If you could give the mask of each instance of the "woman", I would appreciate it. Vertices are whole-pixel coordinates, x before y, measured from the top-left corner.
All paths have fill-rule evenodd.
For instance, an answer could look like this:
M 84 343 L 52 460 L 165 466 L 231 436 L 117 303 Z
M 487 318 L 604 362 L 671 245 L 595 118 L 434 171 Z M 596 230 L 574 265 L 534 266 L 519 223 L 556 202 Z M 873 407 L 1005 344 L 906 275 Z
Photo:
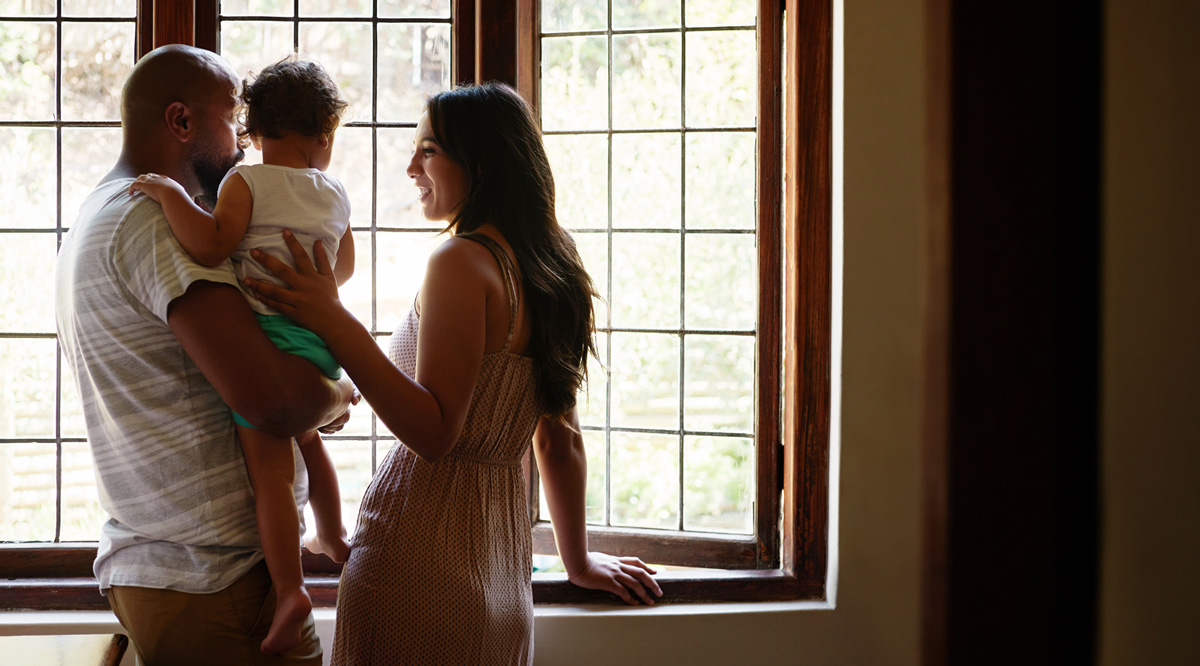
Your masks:
M 408 174 L 415 181 L 426 218 L 446 222 L 453 236 L 432 254 L 419 296 L 384 357 L 368 331 L 341 305 L 324 252 L 315 249 L 316 269 L 295 239 L 285 235 L 298 269 L 261 254 L 255 257 L 291 288 L 247 280 L 261 299 L 321 336 L 380 418 L 398 439 L 364 495 L 358 527 L 340 585 L 333 664 L 532 664 L 531 536 L 520 462 L 531 438 L 568 580 L 583 587 L 610 591 L 631 604 L 652 604 L 661 591 L 642 560 L 587 552 L 584 514 L 585 458 L 574 398 L 585 377 L 586 354 L 594 351 L 593 288 L 572 240 L 555 219 L 553 182 L 536 122 L 524 100 L 508 86 L 491 84 L 455 89 L 431 97 L 417 127 Z

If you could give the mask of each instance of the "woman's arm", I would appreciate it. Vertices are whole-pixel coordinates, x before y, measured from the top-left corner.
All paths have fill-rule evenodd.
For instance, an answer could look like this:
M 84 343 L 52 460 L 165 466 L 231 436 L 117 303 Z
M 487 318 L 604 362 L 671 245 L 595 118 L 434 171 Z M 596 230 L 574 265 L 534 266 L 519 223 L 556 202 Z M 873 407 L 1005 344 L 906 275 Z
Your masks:
M 588 551 L 585 515 L 585 500 L 587 469 L 585 448 L 576 410 L 572 409 L 564 422 L 541 416 L 533 438 L 533 448 L 551 516 L 557 548 L 570 582 L 581 587 L 612 592 L 631 605 L 636 605 L 638 598 L 648 605 L 654 605 L 654 597 L 662 597 L 661 588 L 651 576 L 655 571 L 636 557 L 617 557 Z
M 283 232 L 298 267 L 294 270 L 275 258 L 255 250 L 252 256 L 288 286 L 284 287 L 249 278 L 246 283 L 262 301 L 319 335 L 391 432 L 425 460 L 438 460 L 450 450 L 462 429 L 481 366 L 486 332 L 487 283 L 470 241 L 447 241 L 430 259 L 421 293 L 421 320 L 418 343 L 416 379 L 409 377 L 388 360 L 367 330 L 347 311 L 338 298 L 334 275 L 321 245 L 314 245 L 315 268 L 291 232 Z
M 291 436 L 329 424 L 338 429 L 347 417 L 348 405 L 354 403 L 353 387 L 347 379 L 336 382 L 325 377 L 310 363 L 295 355 L 282 352 L 266 336 L 241 292 L 231 285 L 201 281 L 192 284 L 185 293 L 170 303 L 167 318 L 170 328 L 188 355 L 229 406 L 264 430 L 285 436 Z
M 130 187 L 130 193 L 143 192 L 161 205 L 173 234 L 187 253 L 198 263 L 210 267 L 218 265 L 227 259 L 240 244 L 249 224 L 252 207 L 252 196 L 248 186 L 240 175 L 235 173 L 228 178 L 222 187 L 216 204 L 212 213 L 205 211 L 194 202 L 179 183 L 168 177 L 155 174 L 141 174 Z

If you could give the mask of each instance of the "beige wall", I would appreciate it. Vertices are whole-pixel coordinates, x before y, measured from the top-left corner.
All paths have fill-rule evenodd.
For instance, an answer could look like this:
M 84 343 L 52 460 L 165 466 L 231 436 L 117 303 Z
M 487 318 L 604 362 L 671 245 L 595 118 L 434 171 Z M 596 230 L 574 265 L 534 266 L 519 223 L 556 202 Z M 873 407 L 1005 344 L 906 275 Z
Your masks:
M 1200 4 L 1192 0 L 1109 0 L 1107 4 L 1104 269 L 1103 412 L 1104 524 L 1102 562 L 1100 665 L 1200 663 L 1200 403 Z

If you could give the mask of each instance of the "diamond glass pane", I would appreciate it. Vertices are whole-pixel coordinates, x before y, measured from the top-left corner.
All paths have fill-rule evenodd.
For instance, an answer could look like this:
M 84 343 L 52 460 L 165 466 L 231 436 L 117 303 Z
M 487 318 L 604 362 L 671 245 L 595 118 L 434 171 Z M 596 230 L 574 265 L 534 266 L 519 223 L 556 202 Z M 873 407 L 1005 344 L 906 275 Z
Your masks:
M 607 225 L 607 200 L 608 184 L 607 177 L 608 137 L 601 134 L 586 135 L 550 135 L 545 137 L 544 142 L 555 182 L 556 213 L 559 223 L 569 229 L 604 229 Z
M 0 16 L 7 17 L 29 17 L 54 16 L 55 12 L 56 0 L 0 0 Z
M 665 27 L 678 26 L 680 22 L 680 10 L 681 0 L 612 0 L 611 4 L 612 20 L 612 28 L 619 29 Z
M 56 433 L 56 400 L 57 396 L 56 371 L 57 345 L 53 338 L 0 338 L 0 375 L 4 380 L 0 385 L 0 438 L 54 439 Z
M 390 332 L 400 325 L 410 308 L 423 280 L 429 256 L 436 247 L 446 241 L 445 237 L 429 232 L 382 232 L 377 232 L 377 296 L 378 330 Z
M 374 69 L 372 57 L 372 24 L 365 22 L 301 22 L 299 32 L 299 50 L 302 55 L 320 62 L 338 85 L 342 95 L 350 104 L 343 118 L 343 122 L 370 121 L 372 105 L 372 80 Z
M 753 26 L 756 21 L 756 14 L 757 4 L 756 0 L 687 0 L 685 7 L 685 24 L 689 27 L 734 26 Z
M 70 17 L 104 17 L 108 18 L 119 17 L 135 18 L 137 10 L 137 0 L 62 0 L 62 15 Z
M 31 22 L 0 22 L 0 121 L 14 121 L 51 120 L 55 118 L 55 91 L 57 34 L 55 24 Z
M 681 149 L 679 132 L 626 134 L 613 136 L 612 199 L 612 227 L 619 229 L 677 229 L 681 227 Z
M 57 487 L 56 483 L 57 449 L 55 444 L 20 442 L 16 443 L 0 442 L 0 541 L 22 541 L 49 542 L 54 540 L 57 515 Z
M 370 324 L 372 311 L 372 280 L 374 260 L 373 246 L 370 231 L 357 231 L 352 233 L 354 244 L 354 264 L 352 277 L 338 288 L 339 298 L 344 306 L 360 321 Z
M 541 29 L 546 33 L 604 29 L 607 23 L 607 3 L 603 0 L 542 0 Z
M 424 217 L 418 198 L 418 191 L 406 170 L 413 154 L 413 130 L 408 128 L 379 128 L 377 135 L 377 142 L 379 147 L 377 203 L 378 207 L 377 224 L 382 227 L 415 229 L 442 228 L 442 223 L 429 221 Z
M 62 438 L 86 438 L 87 434 L 85 421 L 78 383 L 74 373 L 73 367 L 64 356 L 64 352 L 60 346 L 59 352 L 62 371 L 61 384 L 61 411 L 60 420 Z
M 4 201 L 5 213 L 0 219 L 0 228 L 39 229 L 52 229 L 56 227 L 55 198 L 55 132 L 54 128 L 32 127 L 0 127 L 0 201 Z
M 684 285 L 685 324 L 688 329 L 729 330 L 754 330 L 757 313 L 757 274 L 755 237 L 750 234 L 688 234 L 685 253 L 687 272 Z
M 611 359 L 612 405 L 611 427 L 640 428 L 673 430 L 679 428 L 680 387 L 679 336 L 670 334 L 640 333 L 613 333 L 611 337 L 612 350 Z
M 4 271 L 3 289 L 0 289 L 0 332 L 13 333 L 55 333 L 56 325 L 53 297 L 48 297 L 53 290 L 53 284 L 47 285 L 47 278 L 52 274 L 57 250 L 57 240 L 54 233 L 11 233 L 0 236 L 0 264 Z M 12 380 L 12 375 L 0 374 L 0 387 Z M 54 348 L 54 340 L 48 340 L 50 347 Z
M 755 123 L 757 98 L 756 71 L 756 38 L 753 30 L 736 31 L 689 32 L 686 37 L 687 61 L 685 69 L 687 84 L 685 94 L 686 113 L 685 124 L 689 127 L 752 127 Z
M 608 309 L 609 296 L 607 292 L 608 260 L 608 238 L 607 234 L 579 232 L 573 235 L 580 256 L 596 290 L 597 296 L 593 299 L 594 315 L 597 327 L 607 327 L 609 314 Z
M 541 84 L 542 124 L 544 131 L 603 129 L 608 127 L 608 86 L 607 39 L 601 37 L 568 37 L 542 40 Z
M 753 516 L 751 511 L 754 487 L 754 447 L 752 439 L 723 437 L 684 437 L 684 530 L 690 530 L 746 534 L 753 534 Z
M 230 63 L 239 76 L 243 78 L 250 77 L 266 66 L 279 61 L 294 51 L 293 23 L 280 21 L 253 21 L 225 20 L 221 22 L 220 43 L 220 52 Z
M 369 227 L 371 223 L 372 207 L 372 131 L 370 127 L 352 126 L 342 126 L 336 130 L 333 151 L 327 173 L 337 178 L 345 186 L 351 205 L 351 224 L 355 227 Z
M 681 126 L 680 92 L 683 54 L 681 35 L 665 34 L 614 36 L 612 41 L 613 61 L 612 120 L 614 128 L 677 128 Z
M 754 338 L 748 336 L 696 335 L 687 335 L 684 341 L 684 426 L 688 431 L 750 433 L 753 429 L 754 405 L 753 392 L 754 370 Z
M 431 94 L 450 88 L 450 26 L 446 24 L 386 24 L 378 26 L 379 48 L 378 77 L 379 101 L 376 118 L 382 122 L 417 122 L 423 110 L 425 101 Z
M 607 358 L 608 335 L 597 335 L 597 357 L 589 356 L 587 362 L 588 379 L 580 388 L 577 398 L 577 412 L 582 425 L 603 428 L 607 422 L 607 402 L 608 378 L 602 361 Z M 601 439 L 600 446 L 604 445 Z
M 451 0 L 381 0 L 376 3 L 379 17 L 384 18 L 451 18 Z
M 100 503 L 94 468 L 94 461 L 89 445 L 85 442 L 64 442 L 62 449 L 62 515 L 60 541 L 96 541 L 99 537 L 101 526 L 108 518 Z
M 73 224 L 83 201 L 110 169 L 121 148 L 121 129 L 117 127 L 80 127 L 62 129 L 62 225 L 67 228 Z
M 613 326 L 619 328 L 640 328 L 677 329 L 680 325 L 680 235 L 676 233 L 613 233 L 612 238 L 612 255 L 613 289 L 611 305 L 613 309 Z
M 119 93 L 135 62 L 135 25 L 130 22 L 113 23 L 99 22 L 76 23 L 62 22 L 62 119 L 67 120 L 100 121 L 120 121 Z
M 616 432 L 612 434 L 611 524 L 615 526 L 669 529 L 677 529 L 679 520 L 679 438 L 674 435 Z
M 294 0 L 220 0 L 220 10 L 223 16 L 292 16 L 294 12 Z
M 301 17 L 323 17 L 327 16 L 350 17 L 370 17 L 373 9 L 371 0 L 299 0 L 299 12 Z
M 362 497 L 373 475 L 372 462 L 372 444 L 369 439 L 333 440 L 326 438 L 323 444 L 333 462 L 336 471 L 341 499 L 341 517 L 348 534 L 352 536 L 356 525 Z M 316 526 L 312 507 L 309 503 L 305 508 L 305 538 L 315 536 Z
M 754 229 L 756 216 L 755 135 L 751 132 L 689 132 L 685 142 L 686 179 L 685 186 L 686 228 L 691 229 Z

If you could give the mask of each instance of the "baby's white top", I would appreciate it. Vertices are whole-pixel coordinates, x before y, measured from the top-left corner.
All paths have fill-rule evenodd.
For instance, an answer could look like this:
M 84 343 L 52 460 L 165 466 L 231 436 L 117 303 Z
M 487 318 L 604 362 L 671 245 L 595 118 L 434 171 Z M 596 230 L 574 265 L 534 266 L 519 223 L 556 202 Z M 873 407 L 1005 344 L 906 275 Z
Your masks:
M 331 265 L 335 264 L 340 240 L 350 224 L 350 203 L 344 187 L 337 179 L 315 168 L 300 169 L 273 165 L 238 165 L 229 174 L 238 173 L 249 186 L 253 202 L 250 223 L 242 242 L 231 257 L 241 288 L 252 308 L 262 314 L 280 314 L 262 303 L 246 290 L 241 280 L 251 277 L 281 284 L 279 280 L 266 271 L 250 257 L 250 250 L 259 249 L 293 265 L 292 256 L 283 240 L 282 231 L 289 228 L 311 257 L 314 240 L 322 240 Z

